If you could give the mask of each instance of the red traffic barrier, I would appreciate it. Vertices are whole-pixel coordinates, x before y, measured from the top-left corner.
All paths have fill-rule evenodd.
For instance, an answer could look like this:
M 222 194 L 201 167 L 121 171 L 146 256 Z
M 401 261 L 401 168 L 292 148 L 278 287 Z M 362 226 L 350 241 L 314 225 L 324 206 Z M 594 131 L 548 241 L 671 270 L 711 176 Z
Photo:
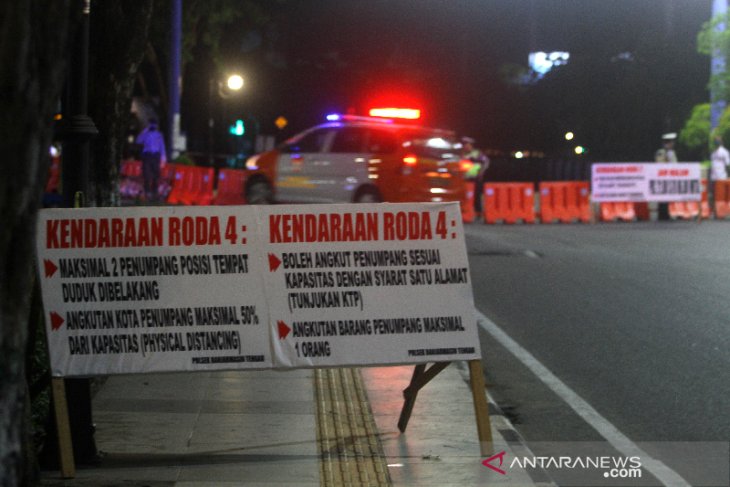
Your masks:
M 178 165 L 175 169 L 175 173 L 172 188 L 166 201 L 170 204 L 201 205 L 206 205 L 210 204 L 213 196 L 213 182 L 214 169 L 210 168 L 194 166 L 186 166 Z
M 60 184 L 60 171 L 61 161 L 59 156 L 54 156 L 51 160 L 48 170 L 48 176 L 45 187 L 44 192 L 49 193 L 58 192 Z
M 534 187 L 532 183 L 489 183 L 484 185 L 483 203 L 484 219 L 486 223 L 495 223 L 501 220 L 505 223 L 512 224 L 521 220 L 525 223 L 534 223 L 535 219 L 534 202 Z
M 461 207 L 462 221 L 465 223 L 470 223 L 474 222 L 475 218 L 474 204 L 475 196 L 475 183 L 472 181 L 465 181 L 466 191 L 466 196 L 465 200 L 461 202 Z
M 236 205 L 245 204 L 245 192 L 246 172 L 240 169 L 220 169 L 218 175 L 217 193 L 213 201 L 214 205 Z
M 176 165 L 172 184 L 172 188 L 167 198 L 167 203 L 172 204 L 177 204 L 182 203 L 182 198 L 185 193 L 186 189 L 192 182 L 193 174 L 192 170 L 194 166 Z
M 183 194 L 181 198 L 181 203 L 188 205 L 209 205 L 213 199 L 214 176 L 214 169 L 210 168 L 195 166 L 192 171 L 193 175 L 190 185 Z
M 647 221 L 651 219 L 651 213 L 649 205 L 647 202 L 635 202 L 634 205 L 634 209 L 635 215 L 637 220 L 642 220 Z
M 144 190 L 142 174 L 142 162 L 139 160 L 122 160 L 119 170 L 120 179 L 119 184 L 119 193 L 124 198 L 136 198 L 144 195 Z
M 140 177 L 142 174 L 142 162 L 139 160 L 124 160 L 121 164 L 120 170 L 119 172 L 121 176 L 126 177 Z
M 174 176 L 176 168 L 176 164 L 172 163 L 166 163 L 162 168 L 160 174 L 160 178 L 166 180 L 171 180 Z
M 714 182 L 714 209 L 716 218 L 723 219 L 730 215 L 730 180 L 719 180 Z
M 589 183 L 581 181 L 568 181 L 564 182 L 543 182 L 539 184 L 540 204 L 540 218 L 543 223 L 551 223 L 556 220 L 567 223 L 575 221 L 590 222 L 592 216 Z
M 142 176 L 142 162 L 139 160 L 123 160 L 121 164 L 119 172 L 120 176 L 128 178 L 137 178 Z

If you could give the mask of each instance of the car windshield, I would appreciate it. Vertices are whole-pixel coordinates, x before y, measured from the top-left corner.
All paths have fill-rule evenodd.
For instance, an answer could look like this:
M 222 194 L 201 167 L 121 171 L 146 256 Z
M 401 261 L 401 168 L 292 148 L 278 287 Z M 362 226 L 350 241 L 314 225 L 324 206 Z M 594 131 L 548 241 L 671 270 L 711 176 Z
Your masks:
M 411 135 L 407 138 L 403 145 L 405 150 L 419 157 L 438 160 L 456 160 L 460 159 L 461 143 L 453 137 L 444 134 L 419 132 Z

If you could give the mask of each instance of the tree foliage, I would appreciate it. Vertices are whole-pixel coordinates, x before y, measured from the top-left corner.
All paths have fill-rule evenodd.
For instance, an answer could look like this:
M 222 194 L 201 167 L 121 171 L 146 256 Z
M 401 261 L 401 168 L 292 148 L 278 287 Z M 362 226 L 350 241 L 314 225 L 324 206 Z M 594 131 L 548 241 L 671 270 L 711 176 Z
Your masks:
M 689 118 L 680 132 L 679 137 L 679 142 L 693 154 L 697 154 L 701 159 L 706 159 L 707 155 L 707 150 L 709 146 L 711 123 L 710 114 L 712 106 L 708 103 L 695 105 Z
M 704 23 L 697 36 L 697 51 L 701 54 L 713 57 L 720 57 L 724 62 L 725 68 L 711 74 L 708 84 L 708 88 L 716 100 L 730 100 L 730 72 L 727 68 L 727 62 L 730 55 L 730 13 L 715 15 L 712 19 Z M 679 142 L 691 152 L 699 155 L 702 159 L 706 159 L 711 149 L 712 128 L 711 123 L 711 103 L 695 105 L 680 134 Z M 714 132 L 722 137 L 726 141 L 730 141 L 730 109 L 725 109 Z
M 709 56 L 719 56 L 724 58 L 726 66 L 730 51 L 730 31 L 727 26 L 730 26 L 730 13 L 717 15 L 707 22 L 704 23 L 697 37 L 697 49 L 699 53 Z M 730 73 L 726 69 L 711 75 L 708 86 L 711 92 L 716 93 L 719 99 L 728 100 L 730 97 Z
M 93 2 L 90 21 L 90 35 L 89 112 L 100 133 L 93 145 L 93 161 L 91 173 L 91 199 L 99 206 L 116 206 L 118 198 L 118 165 L 121 157 L 125 133 L 129 125 L 131 101 L 137 70 L 143 58 L 153 11 L 153 0 L 130 0 L 122 2 Z
M 239 35 L 243 30 L 242 24 L 253 25 L 265 22 L 268 18 L 265 8 L 261 2 L 234 0 L 185 0 L 183 4 L 182 19 L 182 35 L 181 72 L 185 72 L 186 67 L 196 63 L 210 69 L 211 64 L 214 70 L 220 71 L 225 63 L 224 57 L 226 32 L 238 27 Z M 167 91 L 166 72 L 170 57 L 170 22 L 173 5 L 173 0 L 155 0 L 155 14 L 150 27 L 149 42 L 146 49 L 145 68 L 140 74 L 143 78 L 139 79 L 142 96 L 148 100 L 156 99 L 160 113 L 167 112 L 169 100 Z M 187 85 L 184 78 L 183 92 L 185 93 Z

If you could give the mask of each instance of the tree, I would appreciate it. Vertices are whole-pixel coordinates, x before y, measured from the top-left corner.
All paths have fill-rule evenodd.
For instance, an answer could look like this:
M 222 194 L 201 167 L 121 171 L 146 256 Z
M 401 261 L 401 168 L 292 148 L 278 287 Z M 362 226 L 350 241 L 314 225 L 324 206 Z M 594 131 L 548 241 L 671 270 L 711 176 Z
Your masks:
M 205 117 L 193 116 L 199 114 L 201 100 L 207 100 L 211 77 L 217 77 L 228 59 L 230 48 L 226 42 L 237 47 L 250 27 L 262 24 L 268 20 L 268 11 L 284 0 L 260 2 L 248 0 L 184 0 L 183 5 L 182 67 L 183 79 L 182 94 L 182 127 L 195 134 L 205 134 L 208 130 L 208 121 Z M 170 0 L 156 0 L 156 13 L 153 19 L 144 63 L 138 79 L 139 92 L 147 103 L 154 105 L 163 124 L 163 131 L 167 128 L 164 114 L 168 112 L 169 102 L 165 72 L 169 57 L 169 22 L 172 5 Z M 194 147 L 196 141 L 191 139 L 190 144 Z
M 71 0 L 17 0 L 0 4 L 0 93 L 2 101 L 0 113 L 0 148 L 3 177 L 0 181 L 0 212 L 4 227 L 0 235 L 0 412 L 0 484 L 4 486 L 28 485 L 34 483 L 36 474 L 30 459 L 28 402 L 24 358 L 31 291 L 34 283 L 35 223 L 49 162 L 47 151 L 51 141 L 53 117 L 62 87 L 66 61 L 66 49 L 69 31 L 79 19 L 81 13 L 72 13 Z
M 709 103 L 695 105 L 689 118 L 680 132 L 679 137 L 679 142 L 693 155 L 703 159 L 707 159 L 707 151 L 710 138 L 710 111 L 711 107 Z
M 92 3 L 90 23 L 91 33 L 89 99 L 89 113 L 100 133 L 94 142 L 91 173 L 91 200 L 98 206 L 118 206 L 118 167 L 122 152 L 125 134 L 129 124 L 132 95 L 137 72 L 143 59 L 147 44 L 149 28 L 153 13 L 154 0 L 130 0 L 121 2 L 104 1 Z
M 68 60 L 69 37 L 79 24 L 83 3 L 77 0 L 20 0 L 0 5 L 0 60 L 4 68 L 0 72 L 0 93 L 3 109 L 0 113 L 0 150 L 3 155 L 4 176 L 0 183 L 1 212 L 5 227 L 0 237 L 0 448 L 0 484 L 4 486 L 31 485 L 38 479 L 33 446 L 30 440 L 29 401 L 26 382 L 25 357 L 31 296 L 35 277 L 34 252 L 35 223 L 49 162 L 48 152 L 53 132 L 53 115 L 57 111 Z M 92 35 L 100 56 L 94 57 L 95 73 L 104 83 L 92 82 L 91 111 L 101 131 L 101 138 L 97 139 L 94 192 L 102 203 L 110 202 L 117 161 L 119 119 L 125 119 L 135 71 L 143 52 L 137 41 L 146 31 L 151 11 L 152 0 L 138 0 L 134 2 L 94 2 L 98 27 Z M 127 38 L 133 29 L 135 37 Z
M 695 105 L 680 134 L 679 142 L 690 151 L 699 155 L 704 159 L 708 157 L 711 141 L 711 113 L 712 107 L 710 103 Z M 730 33 L 726 27 L 730 21 L 730 14 L 720 14 L 705 22 L 697 36 L 697 51 L 701 54 L 712 57 L 717 56 L 725 59 L 725 65 L 730 54 Z M 727 101 L 730 97 L 730 74 L 727 69 L 712 73 L 707 87 L 716 99 Z M 725 109 L 715 130 L 726 142 L 730 136 L 730 112 Z

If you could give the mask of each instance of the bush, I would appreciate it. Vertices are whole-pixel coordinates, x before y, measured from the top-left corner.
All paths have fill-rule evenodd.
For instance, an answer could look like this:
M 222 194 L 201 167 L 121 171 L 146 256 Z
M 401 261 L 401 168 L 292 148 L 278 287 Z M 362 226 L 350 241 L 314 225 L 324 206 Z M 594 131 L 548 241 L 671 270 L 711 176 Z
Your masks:
M 182 153 L 172 161 L 172 163 L 177 164 L 189 166 L 194 166 L 195 164 L 193 160 L 186 154 Z

